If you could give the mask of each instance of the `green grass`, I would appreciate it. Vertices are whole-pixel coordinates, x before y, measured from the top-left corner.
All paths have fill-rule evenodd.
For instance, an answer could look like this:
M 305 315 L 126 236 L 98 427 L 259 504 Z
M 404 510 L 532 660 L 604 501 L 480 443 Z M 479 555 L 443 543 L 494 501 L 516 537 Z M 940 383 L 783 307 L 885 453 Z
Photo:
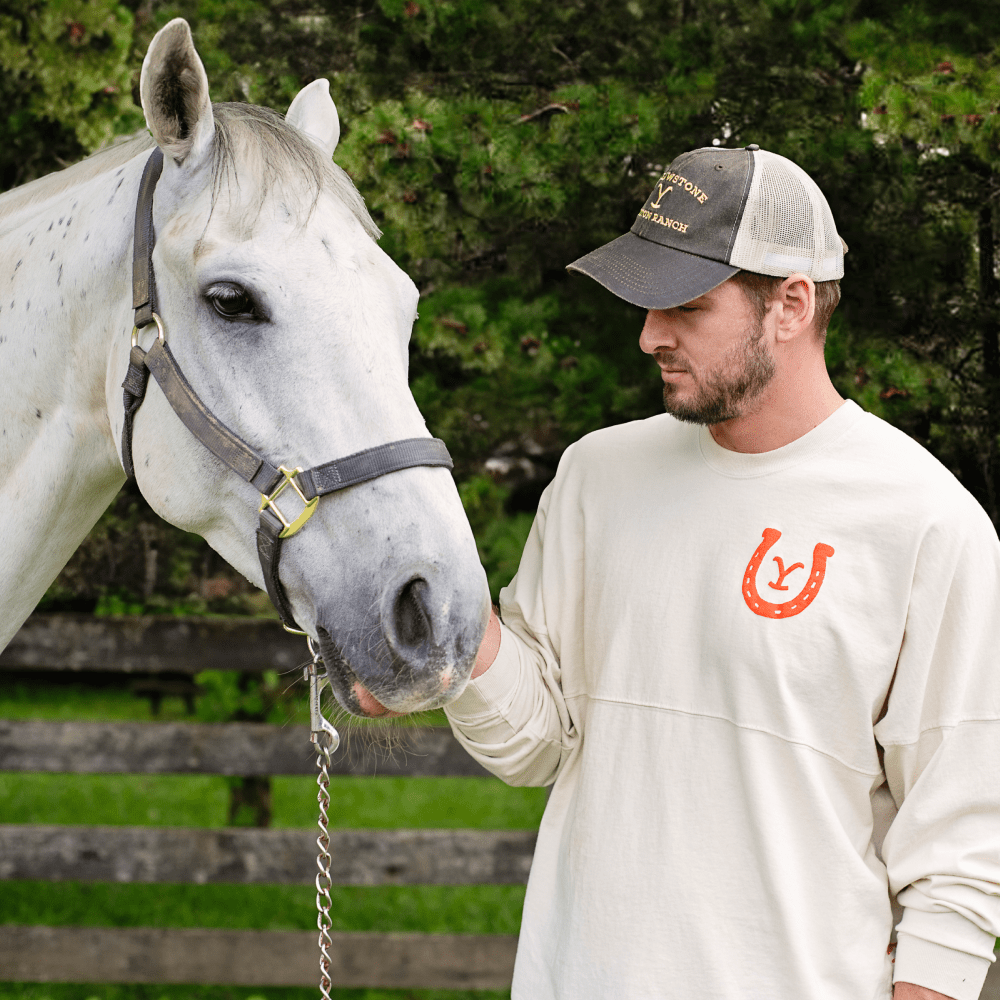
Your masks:
M 0 925 L 208 927 L 243 929 L 311 930 L 315 927 L 314 892 L 309 886 L 169 885 L 0 882 Z M 225 827 L 229 788 L 226 777 L 157 775 L 79 775 L 0 773 L 0 822 Z M 511 829 L 537 828 L 545 800 L 545 789 L 514 789 L 487 778 L 369 778 L 335 777 L 332 782 L 331 826 L 346 828 L 392 828 L 397 827 Z M 525 890 L 517 886 L 418 886 L 414 887 L 334 887 L 332 917 L 335 930 L 517 934 Z M 307 1000 L 316 1000 L 316 989 L 0 983 L 0 1000 Z M 0 685 L 0 718 L 36 718 L 99 721 L 151 719 L 148 704 L 123 691 L 92 692 L 71 686 L 43 689 Z M 274 827 L 312 828 L 316 820 L 316 785 L 310 777 L 275 777 L 272 783 Z M 334 1000 L 501 1000 L 509 992 L 342 989 L 333 991 Z M 166 700 L 160 719 L 185 719 L 182 704 Z M 425 720 L 440 725 L 440 715 Z
M 223 827 L 227 825 L 228 785 L 226 777 L 157 775 L 79 775 L 0 773 L 0 823 L 78 823 L 120 825 Z M 331 781 L 330 827 L 349 828 L 442 828 L 521 829 L 538 827 L 545 796 L 544 789 L 514 789 L 487 778 L 372 778 L 334 777 Z M 273 827 L 280 828 L 311 828 L 316 822 L 316 782 L 310 777 L 277 777 L 272 780 Z
M 258 930 L 312 930 L 316 927 L 315 890 L 312 886 L 162 885 L 88 883 L 55 883 L 28 881 L 4 883 L 1 906 L 3 923 L 23 925 L 42 923 L 55 926 L 154 927 L 201 927 Z M 524 889 L 516 886 L 385 886 L 381 887 L 333 887 L 331 922 L 336 931 L 381 931 L 447 933 L 517 934 Z M 44 920 L 37 916 L 44 907 Z
M 148 699 L 137 696 L 127 689 L 128 679 L 123 679 L 123 689 L 107 689 L 96 691 L 83 685 L 65 684 L 43 687 L 5 681 L 0 673 L 0 719 L 32 719 L 62 721 L 221 721 L 205 711 L 207 698 L 199 698 L 197 715 L 193 716 L 187 714 L 181 697 L 163 697 L 160 714 L 152 716 Z M 324 691 L 324 704 L 333 721 L 347 732 L 364 734 L 368 729 L 377 734 L 388 728 L 393 729 L 403 726 L 448 726 L 443 709 L 395 719 L 390 723 L 348 718 L 332 702 L 329 692 Z M 279 724 L 309 724 L 309 716 L 304 687 L 283 708 L 275 711 L 275 722 Z M 235 680 L 236 673 L 210 671 L 198 677 L 204 678 Z M 291 683 L 291 675 L 277 675 L 280 687 L 285 690 Z
M 49 687 L 12 683 L 0 679 L 0 718 L 9 720 L 36 719 L 59 721 L 149 721 L 154 718 L 150 711 L 149 702 L 136 696 L 129 691 L 109 689 L 94 691 L 82 685 L 62 684 Z M 176 721 L 189 719 L 179 698 L 165 698 L 158 721 Z

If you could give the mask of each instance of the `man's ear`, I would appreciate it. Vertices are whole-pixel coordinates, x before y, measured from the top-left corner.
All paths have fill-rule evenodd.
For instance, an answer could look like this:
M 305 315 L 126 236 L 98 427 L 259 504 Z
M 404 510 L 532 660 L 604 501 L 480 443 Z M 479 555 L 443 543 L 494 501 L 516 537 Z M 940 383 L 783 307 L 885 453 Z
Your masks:
M 301 90 L 293 100 L 286 115 L 286 121 L 300 130 L 331 158 L 339 141 L 340 129 L 338 112 L 329 92 L 329 81 L 321 78 L 313 81 Z
M 775 340 L 780 343 L 787 343 L 812 329 L 815 312 L 815 283 L 806 274 L 794 273 L 782 282 L 775 297 L 778 304 L 778 321 Z
M 154 36 L 142 65 L 140 81 L 140 93 L 146 122 L 157 144 L 177 166 L 193 171 L 209 159 L 215 130 L 206 72 L 194 46 L 190 28 L 185 20 L 177 18 L 171 21 Z

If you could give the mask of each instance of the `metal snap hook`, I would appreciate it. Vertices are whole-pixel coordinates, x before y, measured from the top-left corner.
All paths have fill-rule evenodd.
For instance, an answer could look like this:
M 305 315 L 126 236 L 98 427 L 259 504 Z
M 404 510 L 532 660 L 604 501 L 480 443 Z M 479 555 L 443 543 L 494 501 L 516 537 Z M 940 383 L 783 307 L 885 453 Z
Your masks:
M 321 739 L 324 734 L 328 737 L 325 749 L 326 754 L 334 752 L 339 746 L 340 740 L 339 734 L 333 725 L 323 715 L 321 707 L 321 696 L 323 685 L 329 683 L 327 678 L 320 670 L 323 664 L 321 654 L 314 644 L 311 635 L 307 639 L 308 647 L 313 658 L 311 663 L 303 669 L 309 684 L 310 727 L 310 742 L 322 746 Z

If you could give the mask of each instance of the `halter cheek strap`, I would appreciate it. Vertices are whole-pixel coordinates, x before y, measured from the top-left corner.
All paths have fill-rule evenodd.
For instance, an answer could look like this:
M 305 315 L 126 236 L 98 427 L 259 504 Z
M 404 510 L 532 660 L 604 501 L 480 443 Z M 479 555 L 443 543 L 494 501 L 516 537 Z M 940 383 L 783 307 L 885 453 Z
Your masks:
M 152 322 L 156 306 L 155 276 L 151 260 L 155 237 L 152 218 L 153 193 L 162 170 L 164 156 L 157 146 L 146 161 L 140 183 L 134 228 L 133 263 L 133 308 L 135 312 L 134 324 L 137 330 Z M 134 417 L 144 397 L 149 373 L 143 363 L 144 354 L 133 338 L 129 369 L 122 385 L 124 390 L 124 419 L 122 433 L 122 457 L 124 470 L 130 479 L 135 477 L 132 452 L 132 437 Z
M 141 182 L 136 212 L 133 264 L 133 304 L 135 320 L 127 374 L 123 382 L 125 416 L 122 433 L 122 460 L 127 477 L 135 478 L 131 441 L 135 415 L 144 398 L 151 373 L 172 408 L 195 437 L 220 460 L 261 493 L 257 546 L 266 588 L 287 629 L 300 632 L 278 574 L 283 541 L 303 528 L 322 496 L 398 471 L 418 466 L 454 467 L 444 442 L 434 438 L 406 439 L 377 446 L 306 470 L 273 465 L 212 414 L 185 377 L 166 342 L 163 324 L 156 310 L 156 287 L 151 256 L 155 242 L 152 218 L 153 193 L 162 169 L 162 151 L 157 147 L 146 162 Z M 278 503 L 279 496 L 289 487 L 305 506 L 293 521 L 287 520 Z M 147 352 L 138 346 L 138 329 L 155 322 L 159 336 Z

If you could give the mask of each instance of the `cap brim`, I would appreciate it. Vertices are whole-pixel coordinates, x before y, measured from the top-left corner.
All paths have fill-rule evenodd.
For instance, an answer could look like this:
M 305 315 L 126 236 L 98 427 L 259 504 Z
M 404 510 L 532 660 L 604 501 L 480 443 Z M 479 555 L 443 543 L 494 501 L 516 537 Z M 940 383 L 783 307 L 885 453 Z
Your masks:
M 741 269 L 737 267 L 658 244 L 629 232 L 584 256 L 567 266 L 567 270 L 582 273 L 594 279 L 620 298 L 645 309 L 667 309 L 695 299 L 721 284 Z

